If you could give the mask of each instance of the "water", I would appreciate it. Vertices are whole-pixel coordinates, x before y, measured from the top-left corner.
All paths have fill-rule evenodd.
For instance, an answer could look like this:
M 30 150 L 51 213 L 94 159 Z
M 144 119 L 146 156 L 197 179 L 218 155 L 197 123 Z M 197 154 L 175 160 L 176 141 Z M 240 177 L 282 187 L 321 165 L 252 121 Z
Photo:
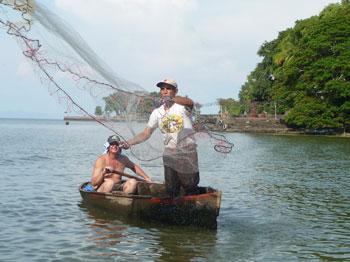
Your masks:
M 199 142 L 199 152 L 201 175 L 200 185 L 210 185 L 223 191 L 222 205 L 216 231 L 184 227 L 162 225 L 140 221 L 127 221 L 107 212 L 87 206 L 82 201 L 77 189 L 80 183 L 90 179 L 94 161 L 103 149 L 102 145 L 110 134 L 108 130 L 94 123 L 86 122 L 72 122 L 67 127 L 63 121 L 49 120 L 1 120 L 0 121 L 0 156 L 2 191 L 0 202 L 0 261 L 268 261 L 350 261 L 350 138 L 298 136 L 275 136 L 240 134 L 226 134 L 235 145 L 233 152 L 224 158 L 217 157 L 205 140 Z M 161 159 L 154 162 L 137 162 L 154 180 L 163 181 L 163 173 Z

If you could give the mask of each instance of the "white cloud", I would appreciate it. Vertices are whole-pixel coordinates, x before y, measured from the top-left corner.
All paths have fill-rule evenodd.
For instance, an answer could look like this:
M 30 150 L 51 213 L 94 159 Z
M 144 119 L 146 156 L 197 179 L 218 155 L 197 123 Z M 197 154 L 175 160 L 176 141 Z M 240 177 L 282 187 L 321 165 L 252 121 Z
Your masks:
M 195 0 L 172 0 L 168 1 L 160 0 L 102 0 L 97 1 L 93 0 L 77 0 L 73 1 L 69 0 L 55 0 L 56 6 L 81 18 L 87 21 L 94 21 L 99 22 L 100 20 L 105 21 L 121 21 L 127 19 L 131 24 L 135 22 L 153 22 L 156 21 L 161 22 L 158 24 L 162 24 L 167 20 L 159 20 L 162 19 L 172 17 L 174 18 L 173 13 L 180 17 L 182 12 L 186 12 L 187 9 L 192 8 L 195 3 Z M 144 21 L 146 17 L 148 20 Z M 154 19 L 148 19 L 154 17 Z
M 17 72 L 16 72 L 18 76 L 25 78 L 35 78 L 35 76 L 32 64 L 27 61 L 22 61 L 18 66 L 17 68 Z
M 242 1 L 224 0 L 214 1 L 192 0 L 81 0 L 55 0 L 55 4 L 68 20 L 87 41 L 92 47 L 120 76 L 141 84 L 148 90 L 153 91 L 155 82 L 164 77 L 173 77 L 186 86 L 194 87 L 188 92 L 193 94 L 195 100 L 208 99 L 223 96 L 237 97 L 240 87 L 260 60 L 256 53 L 263 42 L 272 40 L 277 37 L 278 32 L 294 26 L 295 21 L 317 15 L 327 4 L 340 1 L 322 0 L 296 0 L 292 1 L 280 0 L 252 0 Z M 217 92 L 217 85 L 223 86 L 222 92 Z M 191 92 L 200 88 L 204 92 Z
M 328 4 L 341 2 L 338 0 L 244 0 L 123 0 L 36 0 L 62 17 L 81 35 L 92 48 L 119 76 L 140 84 L 151 92 L 156 90 L 155 83 L 167 76 L 176 79 L 180 86 L 179 95 L 188 95 L 197 102 L 204 103 L 213 102 L 218 98 L 237 97 L 240 87 L 260 60 L 256 53 L 263 42 L 276 39 L 278 32 L 294 26 L 294 22 L 299 19 L 304 19 L 317 14 Z M 0 105 L 7 110 L 17 109 L 21 106 L 25 108 L 37 108 L 47 96 L 46 88 L 38 88 L 40 82 L 28 61 L 24 59 L 20 49 L 3 29 L 1 37 L 0 66 L 2 73 L 2 95 Z M 59 110 L 52 107 L 52 100 L 48 100 L 47 110 Z M 59 81 L 66 81 L 62 75 L 55 75 Z M 17 104 L 11 102 L 11 97 L 16 98 Z M 61 46 L 57 46 L 58 50 L 66 51 Z M 19 95 L 26 97 L 18 102 Z

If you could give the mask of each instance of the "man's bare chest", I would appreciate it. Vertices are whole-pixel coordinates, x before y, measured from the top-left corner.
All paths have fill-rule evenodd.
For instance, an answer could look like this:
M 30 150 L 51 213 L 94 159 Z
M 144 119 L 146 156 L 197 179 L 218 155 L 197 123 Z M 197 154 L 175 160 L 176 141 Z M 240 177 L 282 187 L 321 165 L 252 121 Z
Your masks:
M 123 171 L 125 167 L 125 164 L 121 161 L 113 159 L 109 159 L 107 162 L 107 166 L 109 166 L 113 168 L 114 170 Z

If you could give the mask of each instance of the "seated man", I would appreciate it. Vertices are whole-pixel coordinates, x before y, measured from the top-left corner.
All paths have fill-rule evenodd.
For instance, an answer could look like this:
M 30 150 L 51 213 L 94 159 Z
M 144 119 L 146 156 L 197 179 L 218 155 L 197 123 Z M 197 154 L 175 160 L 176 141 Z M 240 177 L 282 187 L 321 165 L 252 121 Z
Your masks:
M 121 176 L 110 172 L 112 170 L 123 172 L 126 167 L 130 169 L 134 172 L 142 177 L 147 181 L 152 182 L 152 181 L 144 172 L 139 166 L 130 161 L 128 157 L 121 155 L 121 149 L 119 146 L 120 139 L 117 135 L 113 135 L 108 138 L 108 143 L 107 152 L 99 157 L 97 159 L 95 163 L 92 177 L 91 181 L 91 185 L 99 192 L 104 192 L 109 193 L 116 190 L 120 190 L 125 194 L 134 194 L 136 190 L 137 184 L 137 179 L 130 179 L 126 181 L 122 181 Z

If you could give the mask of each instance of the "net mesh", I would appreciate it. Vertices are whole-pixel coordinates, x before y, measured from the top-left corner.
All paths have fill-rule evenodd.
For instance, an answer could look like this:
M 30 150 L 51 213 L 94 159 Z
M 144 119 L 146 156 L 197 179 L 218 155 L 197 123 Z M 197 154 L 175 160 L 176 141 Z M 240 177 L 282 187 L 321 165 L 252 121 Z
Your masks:
M 149 93 L 139 85 L 120 77 L 114 72 L 109 67 L 68 24 L 55 14 L 36 1 L 32 0 L 0 0 L 0 27 L 16 39 L 23 51 L 23 55 L 31 62 L 33 68 L 43 85 L 47 87 L 50 95 L 55 96 L 58 102 L 63 105 L 68 114 L 83 117 L 97 122 L 119 136 L 124 141 L 134 137 L 143 130 L 152 111 L 166 101 L 158 95 Z M 131 154 L 141 161 L 152 161 L 164 155 L 170 156 L 164 159 L 164 165 L 168 165 L 181 172 L 191 172 L 198 171 L 197 159 L 183 150 L 164 151 L 164 146 L 161 133 L 157 128 L 151 139 L 130 148 Z M 196 140 L 201 139 L 208 139 L 216 152 L 227 154 L 232 150 L 233 145 L 223 135 L 206 132 L 204 126 L 199 125 L 187 135 Z

